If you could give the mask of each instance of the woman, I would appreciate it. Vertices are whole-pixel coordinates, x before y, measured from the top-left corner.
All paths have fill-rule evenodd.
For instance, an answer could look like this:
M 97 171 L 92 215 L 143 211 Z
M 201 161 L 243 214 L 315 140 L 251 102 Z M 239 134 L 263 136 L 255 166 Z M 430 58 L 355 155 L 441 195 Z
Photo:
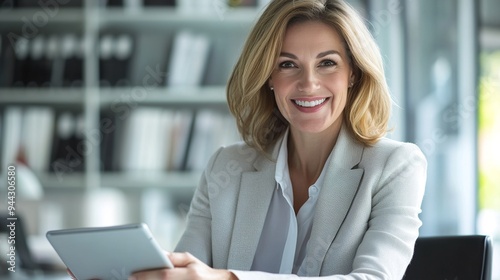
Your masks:
M 239 130 L 245 142 L 220 149 L 211 158 L 192 201 L 187 228 L 175 251 L 169 255 L 176 268 L 136 273 L 134 279 L 288 279 L 327 276 L 323 279 L 401 279 L 411 258 L 421 222 L 418 217 L 426 178 L 426 159 L 414 144 L 396 142 L 385 138 L 391 103 L 384 75 L 381 55 L 369 32 L 356 12 L 341 0 L 274 0 L 268 6 L 252 31 L 228 84 L 227 96 L 230 109 L 236 118 Z

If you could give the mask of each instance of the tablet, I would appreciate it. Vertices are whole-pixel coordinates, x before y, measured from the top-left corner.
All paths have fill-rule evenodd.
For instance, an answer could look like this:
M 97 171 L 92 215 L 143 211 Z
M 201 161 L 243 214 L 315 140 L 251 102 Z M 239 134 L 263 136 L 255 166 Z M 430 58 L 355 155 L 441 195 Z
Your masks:
M 127 279 L 133 272 L 152 269 L 167 268 L 172 268 L 173 266 L 164 252 L 155 240 L 146 224 L 136 224 L 107 227 L 70 229 L 50 231 L 45 235 L 65 265 L 69 268 L 76 278 L 81 280 L 92 279 Z

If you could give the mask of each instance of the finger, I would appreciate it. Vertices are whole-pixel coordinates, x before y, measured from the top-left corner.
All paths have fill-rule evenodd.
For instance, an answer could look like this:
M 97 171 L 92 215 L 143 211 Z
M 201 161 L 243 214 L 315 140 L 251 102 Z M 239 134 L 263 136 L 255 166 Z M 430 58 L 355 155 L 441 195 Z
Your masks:
M 163 269 L 159 270 L 154 270 L 137 272 L 132 274 L 128 279 L 129 280 L 155 280 L 168 279 L 167 276 L 167 269 Z
M 66 269 L 68 274 L 70 275 L 71 279 L 77 280 L 75 279 L 77 279 L 71 271 L 72 270 L 69 270 L 68 268 Z
M 198 262 L 198 259 L 197 259 L 189 253 L 185 252 L 186 253 L 177 253 L 173 252 L 168 255 L 174 267 L 185 267 L 189 265 L 190 264 Z

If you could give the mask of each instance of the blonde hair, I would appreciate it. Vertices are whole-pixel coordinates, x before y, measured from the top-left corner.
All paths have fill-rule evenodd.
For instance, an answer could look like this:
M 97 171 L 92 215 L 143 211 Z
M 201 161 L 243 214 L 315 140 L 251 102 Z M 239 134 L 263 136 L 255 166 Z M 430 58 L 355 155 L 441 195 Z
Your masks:
M 345 45 L 355 77 L 355 83 L 349 90 L 344 115 L 344 121 L 352 136 L 365 145 L 370 146 L 386 135 L 391 106 L 391 99 L 385 77 L 380 51 L 371 34 L 356 11 L 342 0 L 273 0 L 265 10 L 250 33 L 228 83 L 227 90 L 227 98 L 230 111 L 235 117 L 240 134 L 246 143 L 264 153 L 277 141 L 289 125 L 277 108 L 274 96 L 269 87 L 268 82 L 281 50 L 286 30 L 291 23 L 309 20 L 317 20 L 332 26 L 345 41 Z

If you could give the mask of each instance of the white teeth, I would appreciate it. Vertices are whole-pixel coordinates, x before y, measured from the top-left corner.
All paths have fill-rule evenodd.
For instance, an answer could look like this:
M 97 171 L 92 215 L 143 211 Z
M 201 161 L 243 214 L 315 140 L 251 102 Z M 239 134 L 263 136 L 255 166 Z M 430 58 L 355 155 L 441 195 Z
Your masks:
M 313 101 L 308 101 L 294 100 L 294 102 L 298 105 L 302 107 L 314 107 L 319 105 L 325 102 L 326 98 L 322 98 L 324 99 L 321 99 Z

